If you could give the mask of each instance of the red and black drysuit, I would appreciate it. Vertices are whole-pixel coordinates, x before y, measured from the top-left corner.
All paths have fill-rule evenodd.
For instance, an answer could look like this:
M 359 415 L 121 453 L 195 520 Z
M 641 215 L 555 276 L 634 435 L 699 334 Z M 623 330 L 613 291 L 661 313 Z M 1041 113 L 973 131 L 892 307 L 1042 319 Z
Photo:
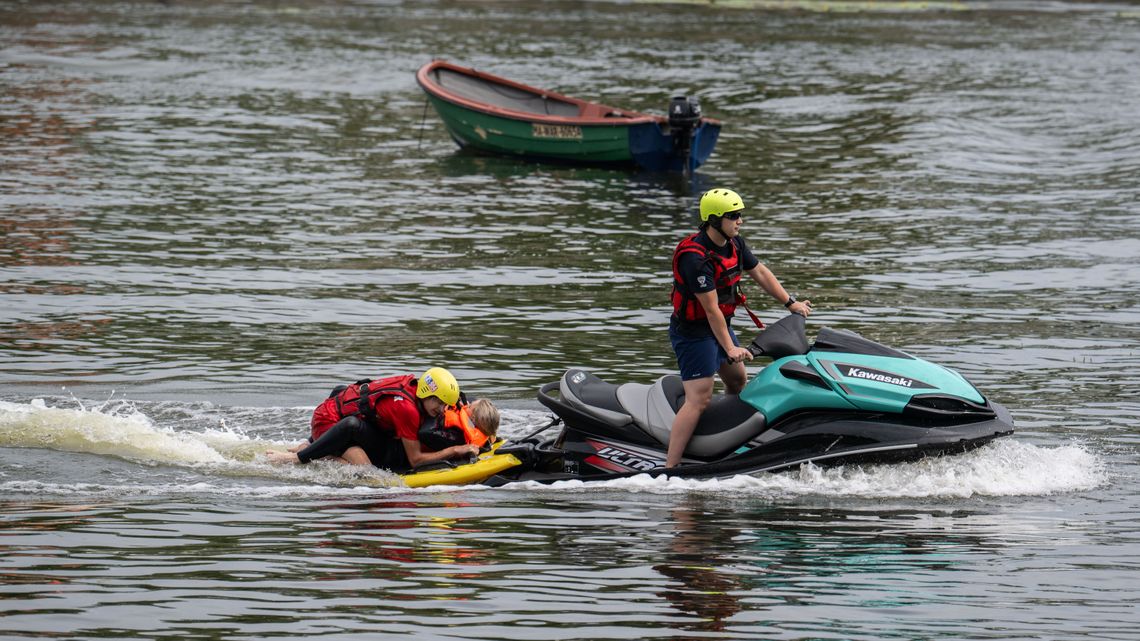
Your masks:
M 411 469 L 401 439 L 417 440 L 418 429 L 429 419 L 416 395 L 417 379 L 412 374 L 375 380 L 366 380 L 336 388 L 324 402 L 315 409 L 311 421 L 311 444 L 296 454 L 301 463 L 329 456 L 341 456 L 350 446 L 360 446 L 375 466 L 399 472 Z

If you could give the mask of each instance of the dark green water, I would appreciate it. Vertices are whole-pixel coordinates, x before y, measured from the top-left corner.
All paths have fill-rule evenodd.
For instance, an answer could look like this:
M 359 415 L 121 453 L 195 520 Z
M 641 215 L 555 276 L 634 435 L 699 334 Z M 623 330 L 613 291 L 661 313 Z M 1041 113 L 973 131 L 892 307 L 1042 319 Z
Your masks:
M 1140 13 L 1132 4 L 891 3 L 325 2 L 0 2 L 0 488 L 0 634 L 13 638 L 140 638 L 263 639 L 291 636 L 523 639 L 770 638 L 1132 638 L 1137 619 L 1137 434 L 1140 429 L 1140 126 Z M 545 420 L 534 391 L 575 364 L 616 380 L 651 380 L 675 367 L 666 336 L 670 250 L 694 225 L 696 195 L 714 185 L 737 189 L 749 207 L 743 234 L 789 289 L 815 302 L 811 326 L 842 327 L 956 368 L 1015 413 L 1016 439 L 955 460 L 724 481 L 415 492 L 368 487 L 329 469 L 282 473 L 257 459 L 264 448 L 302 435 L 311 409 L 336 382 L 446 364 L 471 393 L 501 402 L 508 434 L 520 434 Z M 414 70 L 436 56 L 579 97 L 660 114 L 674 93 L 698 95 L 706 114 L 726 122 L 716 153 L 694 178 L 536 164 L 458 154 L 413 81 Z M 769 320 L 783 310 L 755 291 L 752 306 Z

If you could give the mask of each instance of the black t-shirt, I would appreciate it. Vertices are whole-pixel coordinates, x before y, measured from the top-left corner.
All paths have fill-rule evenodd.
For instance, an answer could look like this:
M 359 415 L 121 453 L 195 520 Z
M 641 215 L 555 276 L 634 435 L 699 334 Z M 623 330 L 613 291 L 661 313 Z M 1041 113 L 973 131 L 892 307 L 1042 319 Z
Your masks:
M 678 269 L 686 291 L 697 294 L 716 290 L 714 263 L 694 252 L 686 252 L 678 259 Z M 706 320 L 694 322 L 683 321 L 674 314 L 671 319 L 671 328 L 676 330 L 687 336 L 711 335 L 711 330 Z M 760 261 L 752 253 L 743 237 L 737 236 L 729 242 L 736 243 L 742 272 L 745 273 L 759 265 Z M 732 249 L 729 243 L 719 247 L 708 235 L 707 230 L 701 230 L 694 240 L 707 249 L 725 258 L 731 257 Z M 731 317 L 726 317 L 726 321 L 731 322 Z

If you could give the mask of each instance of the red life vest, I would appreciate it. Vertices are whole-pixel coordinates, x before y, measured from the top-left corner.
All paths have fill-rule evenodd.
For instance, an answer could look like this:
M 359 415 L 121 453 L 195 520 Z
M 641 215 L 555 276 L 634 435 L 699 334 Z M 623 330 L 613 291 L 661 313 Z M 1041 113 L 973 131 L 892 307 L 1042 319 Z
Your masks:
M 742 272 L 739 249 L 735 240 L 729 239 L 731 250 L 730 256 L 725 257 L 697 242 L 698 232 L 680 242 L 674 252 L 672 262 L 674 280 L 672 294 L 673 313 L 682 321 L 693 322 L 707 319 L 707 314 L 695 295 L 683 281 L 679 268 L 679 258 L 686 253 L 694 253 L 713 264 L 714 278 L 719 308 L 726 319 L 732 317 L 738 304 L 744 303 L 745 299 L 738 286 Z
M 444 428 L 453 428 L 458 429 L 463 433 L 464 439 L 467 443 L 482 448 L 488 439 L 488 435 L 479 430 L 475 425 L 471 417 L 471 405 L 463 405 L 457 408 L 447 407 L 442 416 Z
M 384 397 L 397 396 L 411 402 L 423 413 L 415 395 L 418 381 L 415 376 L 410 375 L 394 376 L 374 381 L 367 379 L 352 384 L 335 396 L 337 412 L 341 418 L 360 414 L 367 422 L 376 423 L 376 405 Z

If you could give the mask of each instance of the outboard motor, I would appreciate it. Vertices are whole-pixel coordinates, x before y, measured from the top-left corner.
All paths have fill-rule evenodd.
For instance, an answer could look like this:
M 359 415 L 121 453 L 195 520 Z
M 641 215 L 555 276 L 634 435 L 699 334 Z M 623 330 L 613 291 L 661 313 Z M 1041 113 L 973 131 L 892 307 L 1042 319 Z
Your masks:
M 694 97 L 676 96 L 671 99 L 668 112 L 668 122 L 671 132 L 674 155 L 682 161 L 684 169 L 687 173 L 691 168 L 691 162 L 690 155 L 693 135 L 701 119 L 701 110 L 698 99 Z

